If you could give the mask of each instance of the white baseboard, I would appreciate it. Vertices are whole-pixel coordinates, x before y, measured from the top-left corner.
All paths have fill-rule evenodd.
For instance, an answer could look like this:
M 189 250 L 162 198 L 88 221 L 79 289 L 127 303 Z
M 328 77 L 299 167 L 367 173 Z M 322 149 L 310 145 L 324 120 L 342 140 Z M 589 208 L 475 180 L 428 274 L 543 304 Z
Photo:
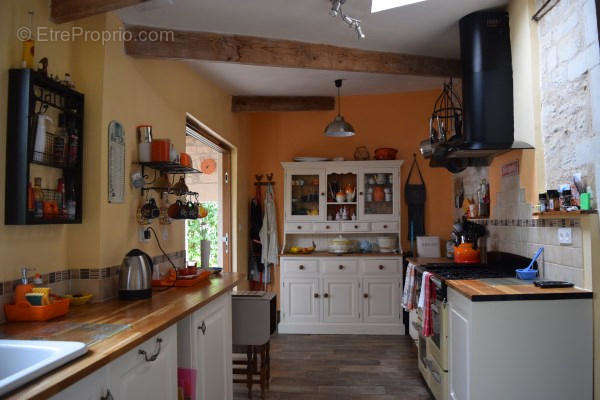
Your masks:
M 356 324 L 326 323 L 312 324 L 290 323 L 281 322 L 278 326 L 278 333 L 283 334 L 354 334 L 377 335 L 404 335 L 405 330 L 403 324 Z

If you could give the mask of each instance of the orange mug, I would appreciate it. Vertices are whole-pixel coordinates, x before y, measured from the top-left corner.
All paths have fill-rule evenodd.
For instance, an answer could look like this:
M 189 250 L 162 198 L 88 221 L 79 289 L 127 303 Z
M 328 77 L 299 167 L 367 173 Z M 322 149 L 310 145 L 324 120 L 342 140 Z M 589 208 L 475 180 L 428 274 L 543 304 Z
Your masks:
M 153 162 L 166 162 L 170 161 L 170 139 L 156 139 L 151 142 L 151 156 Z
M 180 165 L 186 167 L 192 167 L 192 160 L 190 155 L 186 153 L 181 153 L 180 156 Z

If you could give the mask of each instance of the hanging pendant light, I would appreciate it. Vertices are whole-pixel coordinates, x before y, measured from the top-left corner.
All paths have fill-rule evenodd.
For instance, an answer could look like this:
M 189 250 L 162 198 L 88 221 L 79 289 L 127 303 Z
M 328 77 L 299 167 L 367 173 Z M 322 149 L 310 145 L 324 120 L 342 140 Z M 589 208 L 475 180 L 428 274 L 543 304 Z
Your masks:
M 340 92 L 342 84 L 342 79 L 337 79 L 339 80 L 335 80 L 335 85 L 338 90 L 338 114 L 331 123 L 328 124 L 324 132 L 326 136 L 331 137 L 345 137 L 354 136 L 355 134 L 354 128 L 348 123 L 344 119 L 341 115 L 341 105 Z

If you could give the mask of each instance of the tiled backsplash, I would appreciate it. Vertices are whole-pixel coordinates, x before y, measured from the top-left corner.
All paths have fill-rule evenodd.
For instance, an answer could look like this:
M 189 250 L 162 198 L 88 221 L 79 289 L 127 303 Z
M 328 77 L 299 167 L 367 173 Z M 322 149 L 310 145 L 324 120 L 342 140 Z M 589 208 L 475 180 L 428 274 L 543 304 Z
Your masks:
M 533 207 L 525 200 L 525 190 L 520 188 L 520 181 L 518 175 L 502 177 L 500 191 L 495 194 L 496 201 L 492 214 L 492 219 L 475 221 L 487 226 L 489 233 L 487 240 L 487 250 L 507 252 L 517 254 L 531 258 L 541 246 L 545 249 L 538 264 L 541 266 L 541 278 L 548 280 L 562 280 L 572 282 L 578 287 L 589 288 L 590 283 L 585 281 L 583 254 L 582 231 L 579 219 L 532 219 Z M 572 245 L 560 245 L 558 238 L 558 230 L 562 227 L 572 228 Z
M 107 300 L 116 297 L 118 293 L 118 282 L 120 265 L 100 268 L 83 268 L 68 270 L 57 271 L 42 275 L 43 286 L 50 287 L 52 293 L 62 295 L 69 293 L 89 293 L 93 295 L 92 302 L 98 302 Z M 0 282 L 0 322 L 4 322 L 4 304 L 11 302 L 13 298 L 13 293 L 14 287 L 20 283 L 20 279 Z M 154 267 L 163 273 L 167 271 L 171 265 L 165 256 L 161 254 L 152 258 Z M 184 265 L 186 261 L 186 252 L 183 250 L 168 254 L 169 257 L 178 268 Z

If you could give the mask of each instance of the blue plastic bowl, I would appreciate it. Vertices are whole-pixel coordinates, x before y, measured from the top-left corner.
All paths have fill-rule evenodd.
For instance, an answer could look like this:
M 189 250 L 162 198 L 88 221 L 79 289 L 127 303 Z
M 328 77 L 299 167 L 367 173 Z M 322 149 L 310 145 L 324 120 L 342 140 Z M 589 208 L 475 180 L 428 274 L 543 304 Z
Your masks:
M 533 280 L 537 277 L 538 273 L 538 270 L 534 269 L 517 269 L 516 272 L 517 278 L 523 280 Z

